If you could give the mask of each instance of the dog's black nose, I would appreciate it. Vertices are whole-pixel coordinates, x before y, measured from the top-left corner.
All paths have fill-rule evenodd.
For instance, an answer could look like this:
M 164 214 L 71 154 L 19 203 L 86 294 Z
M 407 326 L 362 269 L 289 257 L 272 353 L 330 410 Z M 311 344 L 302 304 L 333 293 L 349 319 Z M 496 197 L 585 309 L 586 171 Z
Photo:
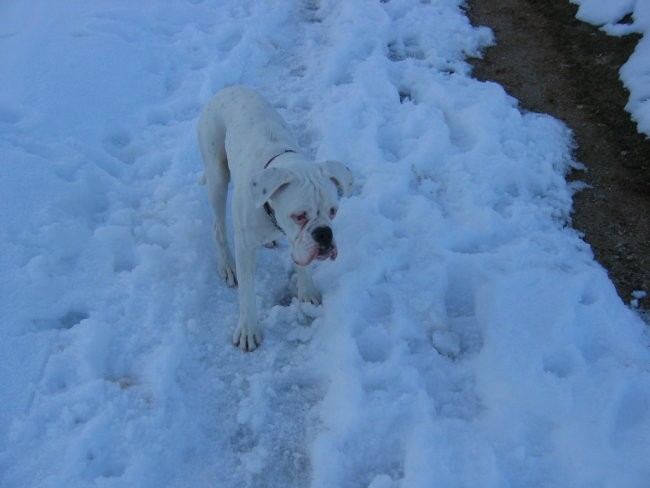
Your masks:
M 313 230 L 312 235 L 313 239 L 318 243 L 321 248 L 329 249 L 332 245 L 333 235 L 331 228 L 326 226 L 321 226 L 323 227 L 318 227 Z

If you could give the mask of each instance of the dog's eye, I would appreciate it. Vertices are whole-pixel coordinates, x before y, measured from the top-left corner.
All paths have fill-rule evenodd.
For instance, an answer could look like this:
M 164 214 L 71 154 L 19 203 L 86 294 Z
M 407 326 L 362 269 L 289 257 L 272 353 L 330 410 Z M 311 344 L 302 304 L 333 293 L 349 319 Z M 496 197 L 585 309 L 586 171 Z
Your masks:
M 333 207 L 330 210 L 330 218 L 332 219 L 336 216 L 337 212 L 337 209 Z
M 292 214 L 291 217 L 292 219 L 296 224 L 300 226 L 304 226 L 307 222 L 308 221 L 308 217 L 306 212 L 299 212 L 301 213 Z

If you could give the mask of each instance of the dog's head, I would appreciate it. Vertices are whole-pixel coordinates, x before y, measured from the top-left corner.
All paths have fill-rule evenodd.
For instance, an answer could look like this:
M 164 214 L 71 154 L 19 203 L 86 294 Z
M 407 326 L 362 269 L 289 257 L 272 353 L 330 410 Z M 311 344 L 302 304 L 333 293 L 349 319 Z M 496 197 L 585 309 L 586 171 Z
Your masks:
M 274 211 L 278 226 L 285 232 L 292 248 L 292 258 L 296 264 L 306 265 L 315 260 L 335 259 L 337 255 L 337 248 L 331 224 L 337 213 L 339 197 L 347 194 L 352 187 L 353 179 L 350 170 L 339 161 L 328 161 L 318 164 L 302 164 L 291 167 L 270 167 L 254 175 L 249 183 L 254 204 L 259 208 L 268 203 Z

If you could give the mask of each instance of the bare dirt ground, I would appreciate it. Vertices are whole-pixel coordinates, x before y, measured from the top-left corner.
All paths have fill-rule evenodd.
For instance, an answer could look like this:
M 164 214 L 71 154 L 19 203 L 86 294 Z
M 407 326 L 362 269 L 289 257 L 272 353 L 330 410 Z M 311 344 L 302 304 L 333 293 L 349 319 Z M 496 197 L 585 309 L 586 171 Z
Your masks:
M 574 19 L 577 7 L 566 0 L 545 1 L 533 0 L 469 0 L 467 10 L 473 25 L 488 25 L 495 33 L 497 45 L 486 51 L 484 59 L 474 61 L 474 75 L 480 79 L 498 82 L 513 96 L 519 100 L 523 109 L 550 114 L 563 121 L 573 130 L 577 146 L 574 153 L 575 159 L 586 165 L 589 170 L 573 174 L 570 178 L 584 181 L 593 187 L 575 194 L 573 224 L 590 244 L 598 261 L 607 269 L 622 299 L 628 304 L 635 289 L 650 292 L 650 140 L 637 132 L 636 126 L 624 109 L 629 94 L 618 78 L 618 71 L 633 52 L 638 36 L 610 37 L 597 28 Z M 650 310 L 650 296 L 638 301 L 642 309 Z

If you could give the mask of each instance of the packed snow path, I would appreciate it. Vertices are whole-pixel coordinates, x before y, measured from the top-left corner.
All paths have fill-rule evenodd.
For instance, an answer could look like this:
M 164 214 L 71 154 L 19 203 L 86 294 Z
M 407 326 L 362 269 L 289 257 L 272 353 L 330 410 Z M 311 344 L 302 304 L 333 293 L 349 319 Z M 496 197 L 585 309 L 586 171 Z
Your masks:
M 489 30 L 471 28 L 457 0 L 407 1 L 215 1 L 69 2 L 65 5 L 33 0 L 0 6 L 0 182 L 1 202 L 0 483 L 3 487 L 396 487 L 614 486 L 645 487 L 650 477 L 650 355 L 642 321 L 621 303 L 605 273 L 568 223 L 572 192 L 563 177 L 571 164 L 569 131 L 549 116 L 521 112 L 498 85 L 472 80 L 465 59 L 492 41 Z M 241 83 L 256 87 L 274 103 L 315 159 L 338 158 L 353 168 L 357 182 L 353 196 L 342 201 L 336 224 L 340 258 L 318 266 L 314 277 L 325 295 L 321 308 L 292 301 L 295 285 L 287 249 L 260 251 L 256 286 L 265 338 L 261 349 L 246 355 L 229 343 L 237 318 L 237 294 L 218 279 L 207 195 L 196 183 L 202 171 L 194 132 L 200 107 L 221 87 Z

